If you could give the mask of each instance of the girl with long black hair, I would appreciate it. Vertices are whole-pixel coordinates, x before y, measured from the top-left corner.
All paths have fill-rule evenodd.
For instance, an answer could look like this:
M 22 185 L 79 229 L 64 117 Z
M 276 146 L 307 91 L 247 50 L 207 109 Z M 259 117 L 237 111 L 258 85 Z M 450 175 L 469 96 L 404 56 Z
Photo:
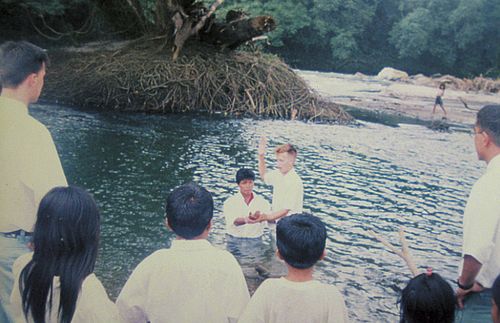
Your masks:
M 90 194 L 81 188 L 71 186 L 67 187 L 56 187 L 47 193 L 40 203 L 33 235 L 34 252 L 22 256 L 14 262 L 13 271 L 16 279 L 11 298 L 12 306 L 16 316 L 16 322 L 54 323 L 101 322 L 118 322 L 118 315 L 114 303 L 110 301 L 102 284 L 93 273 L 97 255 L 100 232 L 100 216 L 96 203 Z

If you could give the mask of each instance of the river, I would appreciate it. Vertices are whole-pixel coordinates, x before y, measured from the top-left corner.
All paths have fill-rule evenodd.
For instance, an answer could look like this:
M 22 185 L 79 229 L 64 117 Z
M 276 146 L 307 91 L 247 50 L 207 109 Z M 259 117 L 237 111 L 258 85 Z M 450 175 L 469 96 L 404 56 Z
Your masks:
M 317 265 L 315 276 L 319 280 L 336 285 L 344 294 L 351 319 L 357 322 L 396 322 L 398 313 L 397 301 L 399 292 L 410 277 L 409 270 L 401 260 L 367 234 L 371 229 L 397 244 L 397 230 L 403 225 L 416 261 L 423 271 L 428 265 L 451 281 L 456 279 L 461 247 L 463 209 L 471 186 L 484 170 L 485 165 L 477 161 L 471 136 L 464 131 L 434 132 L 420 125 L 402 124 L 398 128 L 362 121 L 360 126 L 319 125 L 293 121 L 211 118 L 199 116 L 171 115 L 167 116 L 86 111 L 55 105 L 34 105 L 30 113 L 49 128 L 55 141 L 69 183 L 83 186 L 93 193 L 101 209 L 103 218 L 100 250 L 96 272 L 113 298 L 117 296 L 131 271 L 143 258 L 159 248 L 168 247 L 173 236 L 164 227 L 164 199 L 171 189 L 188 181 L 196 181 L 213 193 L 215 204 L 214 224 L 209 239 L 215 245 L 225 249 L 224 220 L 221 213 L 224 200 L 236 191 L 234 176 L 239 167 L 249 167 L 257 171 L 256 149 L 259 138 L 263 134 L 269 138 L 268 165 L 274 166 L 272 147 L 287 142 L 295 144 L 300 150 L 296 168 L 304 183 L 304 206 L 307 211 L 321 218 L 328 227 L 327 257 Z M 271 188 L 256 179 L 256 191 L 271 199 Z M 270 249 L 263 252 L 271 259 Z M 254 269 L 245 267 L 246 274 Z M 271 245 L 267 237 L 264 244 Z

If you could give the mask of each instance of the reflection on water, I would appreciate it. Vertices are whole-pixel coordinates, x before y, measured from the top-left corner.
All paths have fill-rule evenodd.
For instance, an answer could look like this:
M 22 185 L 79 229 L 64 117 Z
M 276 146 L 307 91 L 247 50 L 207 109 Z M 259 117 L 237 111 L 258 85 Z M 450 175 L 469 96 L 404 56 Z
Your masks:
M 395 322 L 398 311 L 396 304 L 398 293 L 410 276 L 405 264 L 367 234 L 367 230 L 373 230 L 397 243 L 397 228 L 404 226 L 417 263 L 423 267 L 430 266 L 450 280 L 456 279 L 460 254 L 462 213 L 470 187 L 480 175 L 484 166 L 476 160 L 471 137 L 463 133 L 437 133 L 418 125 L 403 125 L 398 128 L 368 123 L 358 127 L 305 124 L 300 122 L 261 120 L 225 120 L 186 116 L 149 116 L 84 112 L 63 107 L 39 105 L 32 108 L 32 114 L 49 127 L 56 142 L 69 183 L 84 186 L 93 193 L 100 206 L 103 216 L 101 249 L 96 271 L 111 295 L 116 297 L 131 271 L 146 256 L 158 248 L 169 246 L 172 236 L 164 227 L 164 200 L 169 190 L 187 181 L 199 182 L 214 194 L 216 212 L 210 240 L 222 248 L 226 248 L 222 207 L 224 200 L 235 192 L 234 175 L 239 166 L 257 169 L 256 152 L 258 139 L 262 134 L 269 137 L 268 165 L 274 164 L 270 147 L 285 142 L 292 142 L 300 148 L 297 169 L 304 182 L 304 209 L 322 218 L 328 227 L 327 258 L 317 265 L 316 277 L 325 282 L 336 284 L 344 293 L 352 319 L 361 322 Z M 271 200 L 270 188 L 257 179 L 256 190 Z M 264 242 L 264 262 L 273 259 L 271 243 L 267 238 Z M 252 272 L 252 260 L 243 258 L 243 262 L 247 273 Z

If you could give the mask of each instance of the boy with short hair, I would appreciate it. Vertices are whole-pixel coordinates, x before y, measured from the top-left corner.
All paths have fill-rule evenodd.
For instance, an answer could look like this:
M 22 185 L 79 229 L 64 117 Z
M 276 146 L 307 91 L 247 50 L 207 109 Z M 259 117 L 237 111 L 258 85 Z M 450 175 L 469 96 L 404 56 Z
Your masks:
M 236 260 L 229 252 L 215 248 L 207 240 L 213 214 L 213 200 L 211 194 L 205 189 L 195 184 L 185 184 L 174 189 L 167 199 L 166 210 L 167 225 L 177 236 L 169 249 L 158 250 L 142 261 L 132 273 L 117 299 L 117 306 L 124 322 L 235 322 L 249 300 L 249 292 L 241 269 Z
M 343 297 L 336 287 L 321 283 L 313 279 L 314 264 L 325 257 L 326 230 L 325 226 L 319 218 L 304 213 L 289 216 L 280 220 L 277 225 L 277 256 L 286 262 L 288 270 L 287 276 L 275 279 L 271 278 L 264 281 L 254 294 L 239 320 L 242 323 L 267 322 L 285 322 L 289 323 L 300 322 L 348 322 L 347 313 Z
M 266 213 L 270 213 L 271 207 L 269 203 L 261 196 L 253 192 L 255 176 L 253 170 L 242 168 L 236 172 L 236 181 L 239 191 L 227 199 L 224 203 L 223 212 L 226 222 L 226 233 L 233 237 L 240 238 L 259 238 L 263 235 L 266 222 L 257 222 L 254 214 L 257 212 Z
M 297 155 L 297 150 L 292 144 L 286 144 L 279 146 L 275 149 L 277 165 L 276 169 L 268 172 L 266 168 L 265 156 L 266 150 L 266 145 L 267 141 L 265 137 L 262 137 L 259 144 L 258 153 L 258 160 L 259 174 L 265 183 L 273 186 L 272 210 L 273 214 L 264 218 L 264 220 L 269 221 L 277 220 L 285 216 L 303 212 L 303 183 L 300 177 L 296 172 L 294 168 Z

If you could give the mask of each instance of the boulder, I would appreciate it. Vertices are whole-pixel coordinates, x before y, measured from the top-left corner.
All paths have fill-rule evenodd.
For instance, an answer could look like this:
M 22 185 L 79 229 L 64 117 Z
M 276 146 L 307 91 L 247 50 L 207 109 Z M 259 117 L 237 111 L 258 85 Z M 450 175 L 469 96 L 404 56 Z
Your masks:
M 408 79 L 408 75 L 406 72 L 402 71 L 389 67 L 385 67 L 378 73 L 377 78 L 381 79 L 392 80 L 404 80 Z

